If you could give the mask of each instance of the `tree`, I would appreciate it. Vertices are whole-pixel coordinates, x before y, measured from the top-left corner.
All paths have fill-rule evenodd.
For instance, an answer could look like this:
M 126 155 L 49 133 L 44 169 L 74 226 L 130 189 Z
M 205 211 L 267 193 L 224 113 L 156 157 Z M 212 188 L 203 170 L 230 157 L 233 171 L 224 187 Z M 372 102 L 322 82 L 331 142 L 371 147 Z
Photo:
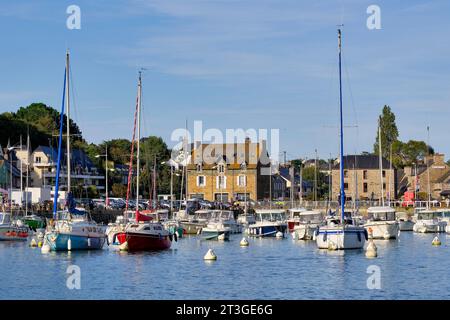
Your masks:
M 382 110 L 382 114 L 379 117 L 378 122 L 378 126 L 381 130 L 381 136 L 382 156 L 389 159 L 391 145 L 398 140 L 399 133 L 395 121 L 395 114 L 391 110 L 391 108 L 387 105 L 385 105 Z M 374 146 L 374 153 L 378 155 L 379 153 L 379 146 L 378 127 Z
M 122 184 L 116 183 L 115 182 L 112 186 L 112 193 L 114 197 L 120 197 L 125 198 L 126 196 L 127 190 L 127 186 Z
M 406 143 L 399 141 L 394 142 L 392 149 L 393 155 L 393 165 L 402 168 L 406 166 L 410 166 L 414 163 L 416 163 L 419 159 L 423 159 L 427 154 L 434 154 L 434 150 L 431 146 L 427 146 L 427 145 L 424 141 L 410 140 Z

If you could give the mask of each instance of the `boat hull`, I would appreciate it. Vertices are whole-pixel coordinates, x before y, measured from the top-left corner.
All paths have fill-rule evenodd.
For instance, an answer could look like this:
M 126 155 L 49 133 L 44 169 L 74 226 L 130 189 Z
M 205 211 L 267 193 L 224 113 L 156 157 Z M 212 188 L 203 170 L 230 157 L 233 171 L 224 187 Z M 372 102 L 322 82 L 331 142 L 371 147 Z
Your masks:
M 208 230 L 207 228 L 203 228 L 201 234 L 203 240 L 219 240 L 219 238 L 223 238 L 220 240 L 229 240 L 231 231 L 227 230 Z
M 439 227 L 437 223 L 418 222 L 416 222 L 413 227 L 413 231 L 417 233 L 435 233 L 439 232 Z
M 54 232 L 49 232 L 44 237 L 45 243 L 49 245 L 52 251 L 62 251 L 85 250 L 97 250 L 102 249 L 104 245 L 106 240 L 106 236 L 100 237 L 90 237 L 83 235 L 76 235 L 64 233 Z M 70 247 L 69 244 L 69 238 L 70 240 Z
M 399 223 L 399 230 L 402 231 L 413 231 L 414 226 L 414 222 L 409 220 L 400 220 Z
M 312 240 L 317 229 L 317 225 L 311 225 L 299 224 L 294 227 L 294 228 L 292 232 L 292 236 L 294 240 Z
M 327 226 L 323 227 L 320 227 L 316 233 L 315 237 L 317 245 L 319 249 L 339 250 L 354 249 L 360 249 L 364 247 L 364 244 L 367 237 L 367 231 L 363 227 L 351 226 L 346 226 L 345 228 L 341 226 Z
M 131 252 L 134 251 L 152 251 L 165 250 L 171 248 L 171 241 L 170 236 L 146 234 L 141 233 L 125 232 L 117 234 L 117 238 L 120 244 L 127 243 L 127 250 Z
M 258 225 L 258 223 L 251 225 L 248 228 L 248 235 L 254 237 L 275 237 L 278 232 L 283 232 L 283 236 L 287 229 L 287 225 L 285 224 L 272 224 Z
M 201 229 L 207 225 L 207 223 L 202 223 L 184 222 L 180 222 L 180 225 L 183 229 L 183 233 L 186 234 L 191 234 L 195 235 L 199 233 Z
M 376 221 L 372 222 L 369 222 L 364 225 L 365 229 L 367 230 L 369 234 L 372 233 L 372 238 L 375 239 L 383 239 L 387 240 L 392 239 L 396 239 L 398 236 L 399 230 L 399 226 L 398 222 L 394 221 Z

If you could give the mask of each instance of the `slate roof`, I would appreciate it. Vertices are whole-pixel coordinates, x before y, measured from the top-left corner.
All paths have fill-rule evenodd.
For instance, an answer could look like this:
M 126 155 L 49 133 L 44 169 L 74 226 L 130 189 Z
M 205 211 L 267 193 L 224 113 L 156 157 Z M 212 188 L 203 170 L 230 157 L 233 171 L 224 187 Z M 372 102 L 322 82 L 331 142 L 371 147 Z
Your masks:
M 353 168 L 358 169 L 379 169 L 379 155 L 348 155 L 344 157 L 344 169 L 352 170 Z M 382 160 L 383 169 L 390 169 L 390 162 L 383 157 Z M 340 167 L 339 161 L 336 161 L 333 167 L 333 170 L 339 170 L 339 165 Z

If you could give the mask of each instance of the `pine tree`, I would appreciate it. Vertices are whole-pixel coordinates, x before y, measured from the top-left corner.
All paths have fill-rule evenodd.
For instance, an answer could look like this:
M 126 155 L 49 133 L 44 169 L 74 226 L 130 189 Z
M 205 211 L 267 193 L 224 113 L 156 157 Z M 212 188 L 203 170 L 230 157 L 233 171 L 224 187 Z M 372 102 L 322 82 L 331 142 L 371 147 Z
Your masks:
M 378 127 L 381 127 L 381 133 L 382 153 L 383 157 L 389 159 L 391 145 L 398 140 L 399 133 L 395 121 L 395 114 L 391 110 L 391 109 L 387 104 L 383 108 L 382 113 L 379 117 L 377 130 L 375 142 L 374 147 L 374 153 L 378 155 L 379 153 L 379 146 Z

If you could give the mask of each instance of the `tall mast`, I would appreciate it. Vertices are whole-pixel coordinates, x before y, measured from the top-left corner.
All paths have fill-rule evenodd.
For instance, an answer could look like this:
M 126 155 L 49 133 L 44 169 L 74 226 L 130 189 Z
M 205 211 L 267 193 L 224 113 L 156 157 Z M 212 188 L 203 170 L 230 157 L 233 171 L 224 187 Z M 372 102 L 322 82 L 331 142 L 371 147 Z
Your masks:
M 63 91 L 60 116 L 60 123 L 58 143 L 58 147 L 57 170 L 56 175 L 55 188 L 53 206 L 53 218 L 56 219 L 57 217 L 58 201 L 59 183 L 61 164 L 62 143 L 63 127 L 63 119 L 65 107 L 64 101 L 65 102 L 66 87 L 67 73 L 67 63 L 66 66 L 64 76 L 64 80 Z M 52 151 L 53 153 L 53 148 Z
M 384 206 L 384 197 L 383 178 L 383 173 L 382 156 L 381 137 L 381 120 L 380 122 L 378 136 L 379 136 L 378 141 L 379 139 L 379 160 L 380 174 L 380 178 L 381 196 L 381 205 Z
M 137 123 L 137 170 L 136 191 L 136 211 L 140 210 L 139 209 L 139 189 L 140 167 L 140 122 L 141 106 L 142 90 L 141 71 L 139 71 L 138 90 L 138 102 Z
M 20 166 L 20 208 L 23 209 L 22 204 L 23 206 L 23 168 L 22 159 L 21 157 L 17 160 L 19 160 Z M 20 135 L 20 151 L 22 152 L 23 147 L 22 140 L 22 135 Z
M 338 40 L 339 62 L 339 83 L 340 105 L 340 186 L 341 218 L 341 222 L 344 226 L 344 217 L 345 201 L 344 178 L 344 172 L 343 139 L 344 139 L 343 134 L 343 121 L 342 98 L 342 87 L 341 64 L 341 52 L 342 42 L 341 29 L 338 29 Z
M 69 51 L 67 51 L 66 56 L 66 97 L 67 113 L 66 117 L 67 123 L 66 122 L 67 136 L 66 144 L 67 146 L 67 191 L 70 192 L 71 190 L 71 166 L 70 145 L 70 102 L 69 83 L 70 75 L 69 77 L 70 72 L 69 57 Z
M 427 185 L 428 197 L 427 208 L 428 210 L 430 205 L 431 199 L 430 177 L 429 162 L 430 155 L 429 148 L 430 148 L 429 141 L 429 126 L 427 126 L 427 158 L 426 162 L 427 168 L 427 178 L 428 182 Z
M 389 163 L 390 161 L 389 174 L 389 201 L 389 207 L 391 204 L 392 194 L 391 194 L 393 190 L 392 185 L 392 151 L 392 142 L 390 145 L 390 158 Z M 394 196 L 395 198 L 395 194 L 394 192 Z
M 25 192 L 26 190 L 25 197 L 25 211 L 27 216 L 28 214 L 28 190 L 27 190 L 29 183 L 29 166 L 30 158 L 29 160 L 30 146 L 30 140 L 29 133 L 28 131 L 27 138 L 27 151 L 26 170 L 26 177 Z

